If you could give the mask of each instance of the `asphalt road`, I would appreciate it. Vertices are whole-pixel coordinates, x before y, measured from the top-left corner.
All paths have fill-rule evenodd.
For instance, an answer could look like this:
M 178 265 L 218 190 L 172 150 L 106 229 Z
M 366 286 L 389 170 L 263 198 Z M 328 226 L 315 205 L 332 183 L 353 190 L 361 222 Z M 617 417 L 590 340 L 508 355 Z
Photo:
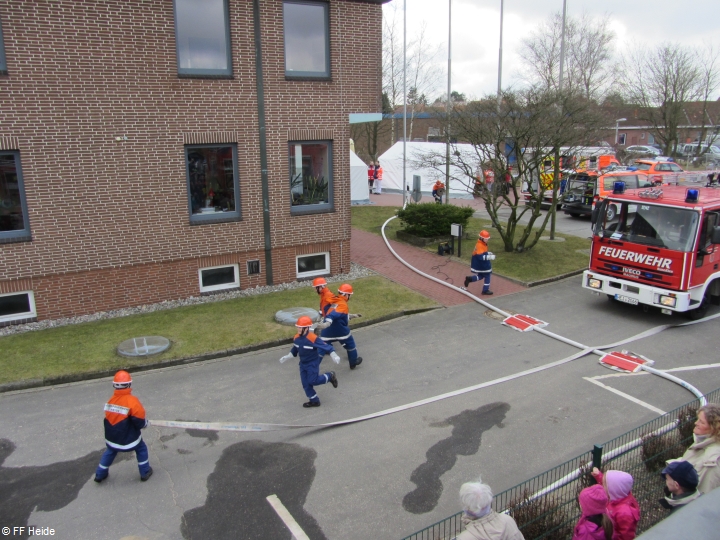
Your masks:
M 103 405 L 112 392 L 109 380 L 101 380 L 0 395 L 0 527 L 51 526 L 61 539 L 288 539 L 292 536 L 265 498 L 274 493 L 311 539 L 356 540 L 368 538 L 399 539 L 459 511 L 458 488 L 481 473 L 497 493 L 656 417 L 658 413 L 584 379 L 613 373 L 599 365 L 594 355 L 532 375 L 368 421 L 333 428 L 251 433 L 234 433 L 149 427 L 144 433 L 155 473 L 148 482 L 140 482 L 134 455 L 126 454 L 111 467 L 109 479 L 99 485 L 91 480 L 103 446 Z M 345 359 L 338 368 L 328 360 L 322 368 L 338 370 L 339 388 L 317 387 L 322 407 L 307 410 L 296 365 L 277 362 L 289 347 L 134 375 L 134 392 L 143 402 L 151 419 L 316 424 L 347 419 L 424 399 L 519 372 L 569 356 L 578 350 L 535 332 L 517 332 L 505 327 L 478 304 L 466 304 L 367 327 L 354 332 L 363 365 L 350 372 Z M 587 345 L 601 345 L 632 336 L 656 325 L 688 321 L 599 298 L 580 288 L 579 276 L 493 300 L 503 309 L 530 315 L 550 323 L 547 329 Z M 682 328 L 674 328 L 624 347 L 655 359 L 658 370 L 715 363 L 718 344 L 717 320 Z M 693 399 L 683 387 L 649 374 L 603 379 L 603 383 L 665 412 Z M 720 387 L 720 368 L 674 372 L 706 393 Z

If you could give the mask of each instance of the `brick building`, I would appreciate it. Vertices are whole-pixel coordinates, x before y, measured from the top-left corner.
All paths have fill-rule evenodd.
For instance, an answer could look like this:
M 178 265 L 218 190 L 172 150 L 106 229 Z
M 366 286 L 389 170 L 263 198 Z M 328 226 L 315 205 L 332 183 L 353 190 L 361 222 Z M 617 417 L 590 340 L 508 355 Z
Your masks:
M 380 111 L 382 4 L 385 0 L 0 0 L 0 324 L 79 315 L 231 289 L 286 282 L 350 269 L 349 114 Z

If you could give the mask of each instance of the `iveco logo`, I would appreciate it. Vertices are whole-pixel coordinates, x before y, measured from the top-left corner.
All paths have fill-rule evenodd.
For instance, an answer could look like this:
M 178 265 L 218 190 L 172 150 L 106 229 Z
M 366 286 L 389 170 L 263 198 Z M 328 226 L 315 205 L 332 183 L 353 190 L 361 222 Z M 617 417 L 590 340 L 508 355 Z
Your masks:
M 670 270 L 672 262 L 672 260 L 668 258 L 658 257 L 651 255 L 634 252 L 606 246 L 602 246 L 599 250 L 598 255 L 604 255 L 608 257 L 626 261 L 644 264 L 657 267 L 659 269 L 665 269 Z
M 624 267 L 623 268 L 623 273 L 628 274 L 639 276 L 641 275 L 641 271 L 640 270 Z

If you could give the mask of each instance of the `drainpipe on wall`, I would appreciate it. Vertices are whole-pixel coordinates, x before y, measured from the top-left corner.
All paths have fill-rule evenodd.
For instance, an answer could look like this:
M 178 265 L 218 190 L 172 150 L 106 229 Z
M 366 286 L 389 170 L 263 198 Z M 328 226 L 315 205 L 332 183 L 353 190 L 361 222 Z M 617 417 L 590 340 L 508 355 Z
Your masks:
M 270 221 L 269 192 L 266 137 L 266 125 L 265 120 L 264 97 L 261 45 L 260 11 L 259 0 L 253 0 L 254 34 L 256 69 L 256 79 L 258 110 L 259 136 L 263 214 L 266 281 L 267 285 L 273 285 L 272 251 Z

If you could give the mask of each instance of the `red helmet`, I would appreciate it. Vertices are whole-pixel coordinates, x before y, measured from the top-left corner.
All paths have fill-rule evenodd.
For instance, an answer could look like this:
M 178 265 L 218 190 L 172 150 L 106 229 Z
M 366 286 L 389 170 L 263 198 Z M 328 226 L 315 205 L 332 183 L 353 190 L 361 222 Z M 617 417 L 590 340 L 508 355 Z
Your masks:
M 131 375 L 127 371 L 121 370 L 114 375 L 113 384 L 114 388 L 119 389 L 130 388 L 132 381 Z
M 319 278 L 315 278 L 312 283 L 314 287 L 326 286 L 327 285 L 327 281 L 323 278 L 321 277 L 317 277 Z
M 338 293 L 341 294 L 352 295 L 353 293 L 353 289 L 351 285 L 349 284 L 343 284 L 338 288 Z
M 484 230 L 481 230 L 479 234 L 479 239 L 482 239 L 486 241 L 490 239 L 490 235 L 488 231 Z
M 308 316 L 301 316 L 297 321 L 295 325 L 299 328 L 304 328 L 311 327 L 313 323 L 312 319 Z

